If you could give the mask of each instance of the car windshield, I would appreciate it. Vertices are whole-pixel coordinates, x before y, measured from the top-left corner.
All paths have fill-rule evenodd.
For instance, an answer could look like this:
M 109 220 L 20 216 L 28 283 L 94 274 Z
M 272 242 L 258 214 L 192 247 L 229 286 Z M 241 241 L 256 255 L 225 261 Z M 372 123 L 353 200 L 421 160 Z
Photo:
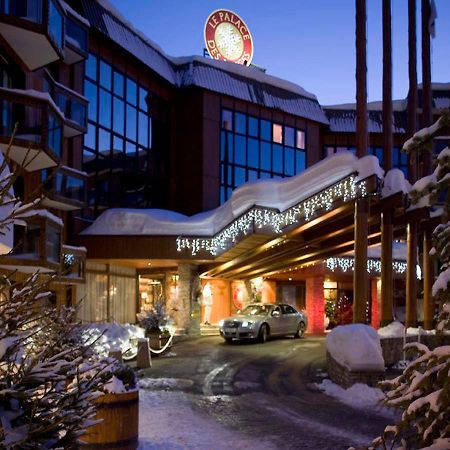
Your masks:
M 272 307 L 271 305 L 250 305 L 240 311 L 240 314 L 247 315 L 265 315 L 269 313 L 271 311 Z

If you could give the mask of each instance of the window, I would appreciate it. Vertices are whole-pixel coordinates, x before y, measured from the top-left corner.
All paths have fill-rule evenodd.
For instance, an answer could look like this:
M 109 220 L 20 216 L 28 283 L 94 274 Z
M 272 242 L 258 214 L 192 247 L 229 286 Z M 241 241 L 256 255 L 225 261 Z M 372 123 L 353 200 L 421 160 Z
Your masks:
M 89 177 L 88 191 L 93 193 L 93 197 L 89 204 L 96 210 L 114 206 L 133 207 L 167 206 L 161 192 L 165 180 L 167 151 L 170 141 L 168 121 L 170 114 L 163 115 L 159 112 L 167 109 L 165 102 L 153 94 L 136 80 L 126 74 L 126 67 L 119 71 L 108 62 L 97 55 L 90 53 L 85 65 L 84 95 L 89 99 L 88 122 L 88 129 L 84 139 L 83 158 L 84 170 L 91 174 L 95 173 L 97 177 Z M 152 125 L 159 123 L 157 147 L 152 149 Z M 231 135 L 230 149 L 232 155 L 234 135 Z M 148 105 L 149 97 L 153 100 L 151 112 Z M 137 183 L 138 187 L 128 188 L 131 183 Z M 244 144 L 244 158 L 246 158 L 246 149 Z M 157 185 L 159 192 L 151 187 Z M 154 120 L 149 116 L 155 114 Z
M 248 115 L 241 111 L 234 111 L 227 109 L 221 109 L 220 157 L 220 175 L 221 179 L 220 196 L 220 202 L 222 203 L 229 199 L 234 188 L 248 181 L 253 181 L 257 179 L 278 178 L 295 175 L 306 169 L 306 138 L 305 131 L 280 123 L 275 123 L 267 119 L 261 119 L 254 116 Z

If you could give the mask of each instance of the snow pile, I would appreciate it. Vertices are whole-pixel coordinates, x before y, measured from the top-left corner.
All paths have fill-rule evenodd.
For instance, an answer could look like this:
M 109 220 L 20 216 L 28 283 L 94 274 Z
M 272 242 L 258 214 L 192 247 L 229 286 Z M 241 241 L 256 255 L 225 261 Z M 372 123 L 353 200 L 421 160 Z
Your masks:
M 366 178 L 375 174 L 378 178 L 383 179 L 384 174 L 384 170 L 380 166 L 379 161 L 377 157 L 373 155 L 368 155 L 356 160 L 354 164 L 354 169 L 358 174 L 358 179 L 362 180 Z
M 394 321 L 384 327 L 378 328 L 378 333 L 381 339 L 390 338 L 396 338 L 403 337 L 405 333 L 405 327 L 400 321 Z M 437 332 L 434 330 L 425 330 L 422 328 L 418 328 L 410 327 L 406 329 L 406 336 L 428 335 L 432 335 Z
M 382 191 L 382 197 L 388 197 L 399 192 L 406 194 L 411 190 L 411 185 L 405 177 L 404 173 L 399 169 L 395 168 L 388 171 L 385 176 Z
M 113 375 L 109 382 L 104 385 L 104 388 L 106 392 L 111 393 L 123 393 L 128 392 L 123 383 L 123 382 L 114 375 Z
M 121 324 L 115 323 L 90 324 L 83 327 L 83 338 L 89 343 L 94 343 L 94 348 L 97 353 L 101 355 L 108 355 L 110 351 L 120 349 L 123 353 L 131 347 L 130 339 L 134 339 L 145 338 L 145 330 L 137 325 L 127 324 Z
M 213 236 L 255 205 L 267 208 L 272 208 L 283 211 L 318 193 L 357 171 L 359 180 L 375 174 L 382 179 L 384 171 L 380 168 L 377 157 L 370 155 L 358 160 L 351 152 L 341 152 L 323 160 L 296 176 L 283 179 L 260 180 L 242 185 L 233 191 L 232 197 L 224 204 L 213 210 L 197 214 L 189 217 L 172 211 L 153 209 L 110 209 L 102 213 L 93 224 L 81 233 L 85 235 L 174 235 Z
M 404 335 L 405 329 L 404 325 L 400 322 L 398 321 L 394 321 L 384 327 L 379 328 L 378 331 L 380 338 L 388 338 L 401 337 Z
M 139 380 L 138 384 L 140 389 L 159 390 L 181 390 L 192 386 L 194 381 L 186 379 L 168 378 L 144 378 Z
M 385 366 L 380 342 L 380 338 L 376 330 L 367 325 L 359 324 L 351 324 L 349 325 L 339 326 L 333 329 L 328 335 L 326 341 L 328 351 L 334 360 L 345 366 L 352 371 L 364 371 L 368 370 L 383 371 Z
M 316 383 L 317 387 L 328 395 L 349 406 L 354 408 L 372 411 L 375 409 L 390 416 L 392 414 L 388 410 L 380 405 L 381 402 L 384 398 L 384 394 L 380 389 L 367 386 L 366 384 L 356 383 L 349 388 L 345 389 L 328 379 L 324 379 L 321 383 Z
M 444 291 L 447 289 L 450 282 L 450 267 L 445 270 L 441 272 L 434 283 L 432 287 L 432 293 L 433 297 L 437 296 L 439 291 Z

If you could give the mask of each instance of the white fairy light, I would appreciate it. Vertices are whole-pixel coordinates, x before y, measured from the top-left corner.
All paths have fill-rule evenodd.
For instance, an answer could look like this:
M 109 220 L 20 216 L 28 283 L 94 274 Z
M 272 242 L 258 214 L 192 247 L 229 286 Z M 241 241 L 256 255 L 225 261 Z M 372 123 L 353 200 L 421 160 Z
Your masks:
M 344 272 L 354 269 L 354 259 L 352 258 L 334 257 L 336 258 L 328 258 L 325 262 L 327 268 L 333 272 L 338 269 Z M 377 259 L 367 259 L 367 272 L 371 273 L 372 272 L 381 273 L 381 261 Z M 395 273 L 400 274 L 405 274 L 407 267 L 407 263 L 399 261 L 393 261 L 392 266 Z M 420 279 L 420 266 L 416 265 L 416 270 L 418 278 Z
M 297 224 L 303 220 L 308 222 L 320 210 L 330 210 L 336 200 L 347 201 L 354 198 L 358 195 L 363 196 L 367 195 L 365 181 L 357 182 L 356 177 L 352 175 L 319 193 L 281 212 L 272 209 L 255 206 L 234 221 L 213 237 L 189 237 L 179 236 L 176 241 L 177 251 L 190 250 L 193 257 L 201 251 L 207 251 L 212 255 L 216 255 L 224 251 L 240 237 L 248 234 L 254 229 L 260 229 L 267 226 L 279 235 L 286 226 Z

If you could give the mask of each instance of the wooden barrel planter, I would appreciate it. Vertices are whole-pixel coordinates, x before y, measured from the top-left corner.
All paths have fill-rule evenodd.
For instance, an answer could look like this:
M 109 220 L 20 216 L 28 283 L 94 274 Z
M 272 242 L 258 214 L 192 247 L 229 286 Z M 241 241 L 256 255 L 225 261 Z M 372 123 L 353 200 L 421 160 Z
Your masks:
M 164 333 L 165 334 L 155 333 L 146 333 L 146 335 L 149 339 L 149 344 L 152 349 L 157 350 L 161 350 L 166 345 L 170 338 L 170 334 Z M 172 346 L 170 345 L 169 344 L 168 349 Z
M 86 433 L 81 438 L 86 444 L 81 447 L 84 449 L 105 449 L 136 450 L 138 446 L 139 404 L 139 390 L 123 393 L 106 394 L 96 399 L 97 409 L 95 420 L 100 419 L 104 420 L 100 423 L 88 428 Z

